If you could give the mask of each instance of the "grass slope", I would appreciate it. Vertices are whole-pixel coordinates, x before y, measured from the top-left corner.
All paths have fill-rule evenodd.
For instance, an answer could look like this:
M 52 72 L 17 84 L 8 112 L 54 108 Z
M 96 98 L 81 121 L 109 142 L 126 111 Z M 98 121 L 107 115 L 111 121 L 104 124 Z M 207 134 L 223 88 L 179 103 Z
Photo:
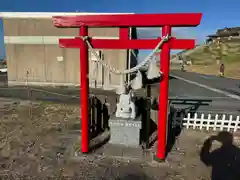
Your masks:
M 183 53 L 183 57 L 184 56 L 186 60 L 191 60 L 192 64 L 191 66 L 186 67 L 186 70 L 200 73 L 204 74 L 217 75 L 219 74 L 219 67 L 220 51 L 214 45 L 210 45 L 208 49 L 205 45 L 200 45 L 202 46 L 198 47 L 194 50 L 190 50 Z M 230 78 L 239 79 L 240 79 L 240 39 L 239 42 L 235 41 L 232 42 L 230 41 L 227 42 L 225 47 L 223 48 L 222 53 L 223 54 L 221 59 L 224 61 L 225 65 L 225 76 Z

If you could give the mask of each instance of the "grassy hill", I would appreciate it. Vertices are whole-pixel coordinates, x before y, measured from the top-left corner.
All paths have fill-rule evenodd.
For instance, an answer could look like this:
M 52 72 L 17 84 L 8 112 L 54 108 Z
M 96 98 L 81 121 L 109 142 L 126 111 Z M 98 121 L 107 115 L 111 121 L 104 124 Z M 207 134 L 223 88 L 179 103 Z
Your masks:
M 219 73 L 219 68 L 221 60 L 224 62 L 225 66 L 225 76 L 228 77 L 236 79 L 240 79 L 240 39 L 232 39 L 230 40 L 224 41 L 220 47 L 214 43 L 215 44 L 207 45 L 201 45 L 192 50 L 187 50 L 189 51 L 182 52 L 182 57 L 183 55 L 185 61 L 191 61 L 192 65 L 186 66 L 186 70 L 200 73 L 205 74 L 218 75 Z

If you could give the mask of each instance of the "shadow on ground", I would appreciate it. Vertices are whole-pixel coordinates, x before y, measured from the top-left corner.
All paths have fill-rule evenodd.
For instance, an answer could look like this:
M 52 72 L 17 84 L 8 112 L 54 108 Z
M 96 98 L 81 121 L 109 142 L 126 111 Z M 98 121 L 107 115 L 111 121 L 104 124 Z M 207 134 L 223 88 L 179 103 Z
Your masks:
M 151 117 L 151 100 L 147 98 L 141 98 L 143 97 L 139 98 L 135 101 L 139 113 L 138 116 L 141 116 L 142 126 L 141 130 L 140 131 L 140 143 L 144 149 L 147 149 L 151 147 L 156 140 L 157 134 L 157 125 Z
M 168 120 L 168 125 L 167 149 L 167 153 L 169 153 L 175 145 L 176 140 L 177 140 L 180 135 L 183 128 L 183 126 L 184 118 L 188 116 L 188 114 L 190 114 L 190 118 L 194 118 L 194 114 L 197 112 L 199 107 L 202 106 L 209 106 L 209 103 L 213 102 L 211 100 L 207 100 L 201 99 L 203 100 L 195 99 L 185 99 L 183 98 L 179 99 L 175 99 L 171 98 L 173 99 L 169 99 L 170 109 Z M 181 105 L 188 106 L 185 108 L 179 108 L 176 106 Z M 177 146 L 176 149 L 178 149 Z
M 212 168 L 212 180 L 238 180 L 240 177 L 240 173 L 239 169 L 240 165 L 240 150 L 237 146 L 233 145 L 233 136 L 231 133 L 227 132 L 221 132 L 216 135 L 217 136 L 212 136 L 205 141 L 200 153 L 200 158 L 203 163 L 207 166 Z M 221 143 L 221 147 L 211 151 L 211 148 L 214 141 Z
M 89 99 L 89 127 L 90 135 L 89 133 L 90 143 L 89 152 L 92 152 L 100 148 L 108 142 L 110 138 L 109 127 L 109 119 L 110 117 L 108 108 L 106 104 L 105 100 L 102 99 L 102 101 L 99 97 L 95 96 L 91 96 Z

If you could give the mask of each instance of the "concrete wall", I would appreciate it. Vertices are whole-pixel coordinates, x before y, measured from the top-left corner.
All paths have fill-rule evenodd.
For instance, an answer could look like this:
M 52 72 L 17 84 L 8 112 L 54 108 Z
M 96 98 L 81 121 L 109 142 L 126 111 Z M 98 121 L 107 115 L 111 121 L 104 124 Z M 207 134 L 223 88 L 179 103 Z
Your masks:
M 23 18 L 3 18 L 6 53 L 8 69 L 8 81 L 9 85 L 15 85 L 24 84 L 28 81 L 29 84 L 40 85 L 80 85 L 80 69 L 79 56 L 80 54 L 79 49 L 63 49 L 58 47 L 58 38 L 71 37 L 78 35 L 78 29 L 58 29 L 53 26 L 51 19 Z M 127 50 L 103 50 L 103 61 L 110 64 L 116 68 L 123 69 L 127 67 Z M 104 84 L 107 86 L 115 86 L 119 84 L 119 76 L 108 72 L 107 70 L 101 67 L 98 67 L 98 77 L 97 82 L 99 85 Z M 91 28 L 89 31 L 89 35 L 97 38 L 98 36 L 102 37 L 113 37 L 117 38 L 119 35 L 119 28 Z M 89 72 L 93 71 L 92 60 L 89 64 Z M 132 65 L 136 64 L 136 59 L 133 59 Z M 90 82 L 92 82 L 92 74 L 90 73 Z M 61 56 L 64 61 L 58 61 Z M 109 75 L 111 80 L 109 83 Z M 27 70 L 29 73 L 27 76 Z

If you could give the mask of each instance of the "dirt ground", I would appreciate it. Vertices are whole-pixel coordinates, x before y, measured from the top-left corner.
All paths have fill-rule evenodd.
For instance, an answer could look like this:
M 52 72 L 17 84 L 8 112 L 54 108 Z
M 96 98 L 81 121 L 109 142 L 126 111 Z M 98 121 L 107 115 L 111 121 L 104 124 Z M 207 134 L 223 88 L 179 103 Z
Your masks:
M 101 179 L 138 180 L 143 179 L 154 180 L 204 180 L 211 179 L 211 167 L 207 167 L 201 162 L 199 154 L 202 146 L 206 138 L 213 134 L 203 132 L 187 130 L 183 130 L 167 158 L 165 163 L 147 162 L 136 161 L 127 159 L 116 159 L 108 157 L 100 157 L 93 154 L 88 155 L 76 160 L 72 158 L 74 151 L 74 142 L 79 139 L 79 122 L 80 118 L 79 105 L 69 105 L 60 103 L 32 102 L 25 100 L 14 100 L 6 98 L 1 98 L 0 103 L 0 179 L 72 179 Z M 220 147 L 217 143 L 215 147 Z

